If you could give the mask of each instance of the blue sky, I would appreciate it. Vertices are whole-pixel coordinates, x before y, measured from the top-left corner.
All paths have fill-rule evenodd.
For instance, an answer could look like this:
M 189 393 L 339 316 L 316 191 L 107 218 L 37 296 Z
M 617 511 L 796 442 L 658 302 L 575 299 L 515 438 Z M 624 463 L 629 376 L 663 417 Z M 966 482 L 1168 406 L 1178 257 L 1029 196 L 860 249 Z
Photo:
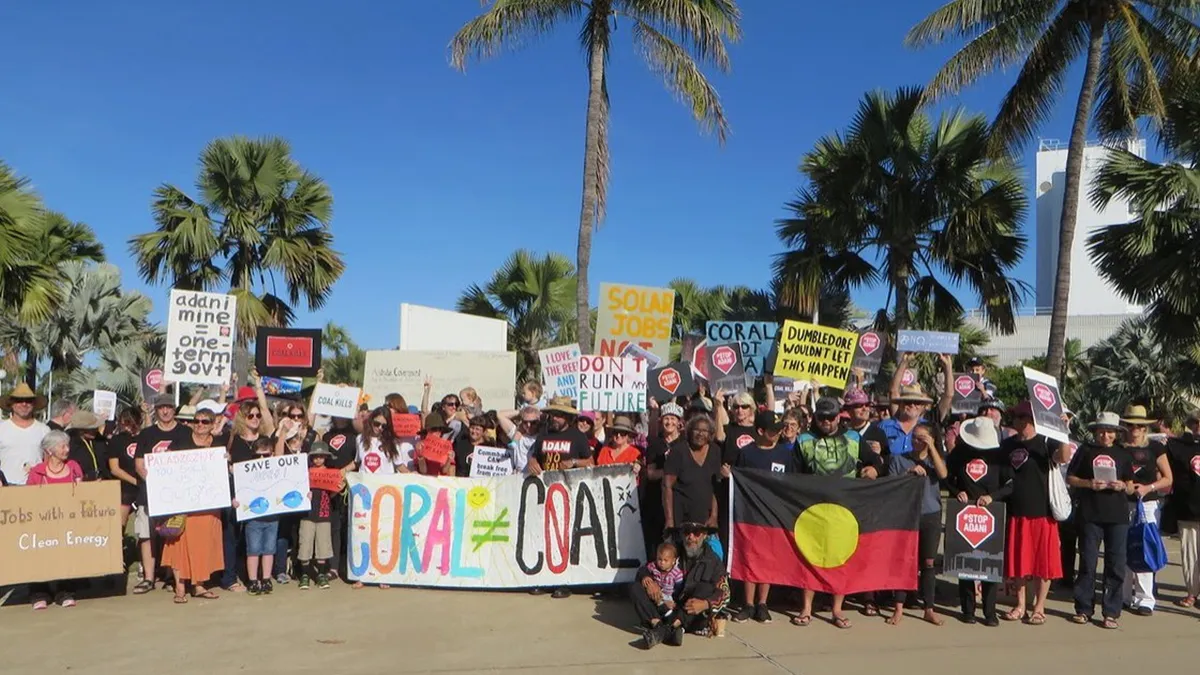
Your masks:
M 315 314 L 302 313 L 299 325 L 342 323 L 368 349 L 396 345 L 400 302 L 451 308 L 464 287 L 485 280 L 515 247 L 559 251 L 575 259 L 587 75 L 573 28 L 460 73 L 448 66 L 446 45 L 457 29 L 481 9 L 477 0 L 384 3 L 270 2 L 47 2 L 9 3 L 0 12 L 10 64 L 0 75 L 0 157 L 33 181 L 49 206 L 94 227 L 128 284 L 161 302 L 168 290 L 142 283 L 126 252 L 128 237 L 152 229 L 149 196 L 158 183 L 169 182 L 191 190 L 200 149 L 213 138 L 234 134 L 283 136 L 301 164 L 328 180 L 335 198 L 334 238 L 349 267 L 326 307 Z M 773 225 L 800 184 L 796 163 L 820 136 L 845 127 L 865 90 L 923 84 L 952 50 L 912 52 L 901 45 L 905 32 L 941 0 L 808 3 L 744 1 L 744 39 L 732 49 L 733 73 L 714 77 L 734 131 L 725 147 L 699 133 L 687 109 L 677 103 L 635 56 L 626 26 L 619 26 L 610 71 L 612 176 L 607 220 L 595 238 L 591 280 L 656 285 L 683 275 L 707 284 L 766 286 L 773 254 L 780 252 Z M 1012 73 L 989 77 L 957 101 L 991 116 Z M 1066 138 L 1079 73 L 1041 136 Z M 872 310 L 883 300 L 883 292 L 862 292 L 855 301 Z M 1017 275 L 1033 283 L 1032 251 Z M 1026 152 L 1027 182 L 1032 190 L 1032 147 Z

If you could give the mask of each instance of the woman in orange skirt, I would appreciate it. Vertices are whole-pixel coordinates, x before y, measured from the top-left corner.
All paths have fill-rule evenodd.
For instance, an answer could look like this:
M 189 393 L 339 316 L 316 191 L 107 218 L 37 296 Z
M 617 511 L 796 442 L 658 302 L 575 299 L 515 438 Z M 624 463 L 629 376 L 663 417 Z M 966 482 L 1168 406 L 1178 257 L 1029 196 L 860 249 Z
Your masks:
M 164 542 L 161 565 L 172 568 L 175 582 L 175 604 L 184 604 L 188 601 L 187 586 L 191 584 L 193 597 L 208 599 L 218 599 L 218 595 L 206 586 L 213 574 L 225 570 L 222 523 L 219 510 L 188 514 L 182 534 L 178 538 Z M 213 435 L 214 414 L 206 410 L 195 412 L 195 418 L 189 425 L 191 429 L 190 443 L 182 443 L 180 449 L 195 449 L 228 446 L 227 437 Z

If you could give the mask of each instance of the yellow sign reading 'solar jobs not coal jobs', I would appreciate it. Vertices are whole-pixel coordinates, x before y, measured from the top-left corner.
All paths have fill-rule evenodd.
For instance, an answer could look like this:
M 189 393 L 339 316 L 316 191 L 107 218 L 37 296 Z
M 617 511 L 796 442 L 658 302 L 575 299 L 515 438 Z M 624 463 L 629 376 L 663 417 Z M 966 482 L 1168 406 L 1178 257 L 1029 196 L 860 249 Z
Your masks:
M 600 304 L 595 335 L 595 354 L 599 356 L 619 357 L 623 349 L 631 343 L 641 346 L 653 353 L 665 362 L 670 360 L 670 339 L 675 297 L 674 291 L 669 289 L 609 283 L 600 283 Z
M 775 370 L 776 375 L 803 381 L 815 381 L 825 386 L 844 388 L 848 380 L 858 337 L 858 333 L 788 320 L 779 334 L 780 344 Z

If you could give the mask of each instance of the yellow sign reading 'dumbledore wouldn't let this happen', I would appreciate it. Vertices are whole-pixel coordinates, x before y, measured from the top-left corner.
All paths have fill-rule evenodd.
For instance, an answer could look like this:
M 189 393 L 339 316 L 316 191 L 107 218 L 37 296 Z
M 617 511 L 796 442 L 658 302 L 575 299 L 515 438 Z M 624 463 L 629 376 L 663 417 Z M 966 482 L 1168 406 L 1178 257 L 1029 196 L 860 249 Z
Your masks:
M 634 344 L 648 350 L 665 362 L 670 360 L 670 341 L 675 295 L 672 289 L 636 286 L 603 282 L 600 286 L 600 300 L 595 337 L 595 354 L 599 356 L 619 357 L 628 344 Z
M 121 573 L 123 569 L 119 484 L 116 480 L 81 483 L 0 488 L 0 586 L 13 584 L 96 577 Z
M 775 369 L 776 375 L 800 381 L 815 381 L 822 385 L 841 389 L 845 387 L 849 377 L 858 337 L 858 333 L 788 320 L 779 334 L 780 341 Z

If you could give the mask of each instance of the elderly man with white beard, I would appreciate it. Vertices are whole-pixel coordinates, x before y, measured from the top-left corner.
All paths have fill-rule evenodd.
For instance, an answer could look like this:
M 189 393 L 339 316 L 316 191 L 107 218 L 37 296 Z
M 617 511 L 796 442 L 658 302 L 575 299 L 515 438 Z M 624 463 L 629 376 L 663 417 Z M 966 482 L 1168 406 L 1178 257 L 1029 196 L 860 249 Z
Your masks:
M 728 579 L 723 562 L 708 544 L 707 537 L 715 535 L 717 530 L 699 523 L 685 523 L 678 529 L 682 537 L 684 555 L 679 560 L 683 573 L 683 582 L 675 586 L 673 597 L 673 609 L 667 609 L 669 604 L 663 602 L 662 592 L 651 569 L 657 563 L 653 560 L 640 569 L 637 577 L 630 587 L 631 598 L 642 627 L 646 650 L 662 642 L 675 646 L 681 646 L 685 632 L 706 636 L 710 633 L 712 619 L 725 609 L 730 595 Z

